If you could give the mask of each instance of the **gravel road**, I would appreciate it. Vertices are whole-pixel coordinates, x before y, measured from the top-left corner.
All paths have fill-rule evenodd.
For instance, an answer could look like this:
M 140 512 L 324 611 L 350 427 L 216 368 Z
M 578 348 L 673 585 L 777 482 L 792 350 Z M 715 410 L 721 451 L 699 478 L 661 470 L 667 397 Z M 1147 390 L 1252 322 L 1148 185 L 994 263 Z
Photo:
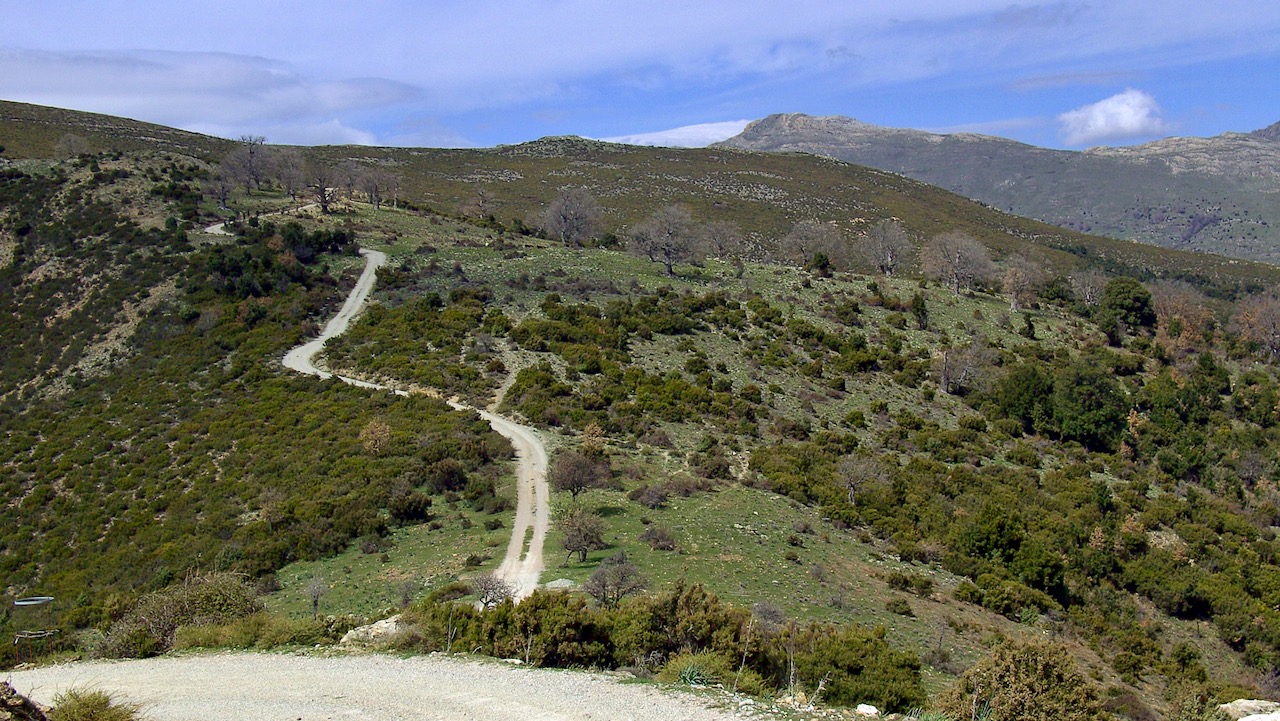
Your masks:
M 157 721 L 315 721 L 339 719 L 376 719 L 380 721 L 472 720 L 479 721 L 612 721 L 643 720 L 722 721 L 743 718 L 738 710 L 712 709 L 700 696 L 620 681 L 604 674 L 518 667 L 457 657 L 427 656 L 404 658 L 376 655 L 326 657 L 248 653 L 230 653 L 131 661 L 77 663 L 9 673 L 9 680 L 16 690 L 48 705 L 58 692 L 75 687 L 98 688 L 143 705 L 148 719 Z

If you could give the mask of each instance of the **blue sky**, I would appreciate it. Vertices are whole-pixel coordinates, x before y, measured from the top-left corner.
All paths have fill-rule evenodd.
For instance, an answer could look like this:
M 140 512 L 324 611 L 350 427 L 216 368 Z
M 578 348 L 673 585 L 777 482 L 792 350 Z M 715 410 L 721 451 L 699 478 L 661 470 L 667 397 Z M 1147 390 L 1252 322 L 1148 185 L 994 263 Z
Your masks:
M 0 0 L 0 98 L 115 114 L 228 137 L 258 133 L 277 143 L 355 143 L 422 146 L 488 146 L 559 134 L 618 139 L 663 131 L 649 141 L 697 144 L 732 134 L 745 121 L 781 111 L 850 116 L 873 124 L 934 130 L 986 132 L 1053 148 L 1135 143 L 1171 135 L 1205 135 L 1259 129 L 1280 119 L 1280 2 L 1268 1 L 1107 0 L 1103 2 L 874 1 L 654 0 L 638 3 L 579 0 L 430 0 L 169 2 Z

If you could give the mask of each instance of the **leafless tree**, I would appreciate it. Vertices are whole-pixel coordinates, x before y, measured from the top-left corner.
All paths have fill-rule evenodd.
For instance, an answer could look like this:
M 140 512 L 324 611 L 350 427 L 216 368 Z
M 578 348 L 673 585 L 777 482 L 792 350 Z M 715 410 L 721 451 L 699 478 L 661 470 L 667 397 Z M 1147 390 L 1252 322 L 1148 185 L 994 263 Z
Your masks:
M 1232 320 L 1235 330 L 1244 338 L 1256 343 L 1273 357 L 1280 356 L 1280 299 L 1273 295 L 1254 295 L 1239 302 Z
M 384 196 L 394 183 L 392 171 L 380 166 L 373 166 L 363 170 L 358 180 L 360 188 L 366 195 L 369 202 L 373 205 L 375 210 L 380 210 Z
M 646 588 L 646 582 L 636 566 L 627 559 L 625 553 L 619 553 L 604 560 L 583 585 L 583 590 L 594 598 L 605 608 L 616 608 L 624 598 Z
M 584 187 L 564 187 L 559 190 L 556 197 L 537 220 L 536 225 L 549 236 L 558 240 L 568 246 L 576 248 L 581 247 L 585 241 L 595 236 L 599 229 L 602 211 L 594 196 Z
M 588 489 L 601 487 L 607 478 L 608 465 L 575 450 L 568 450 L 558 453 L 552 462 L 549 477 L 552 487 L 557 490 L 570 492 L 574 502 L 580 493 Z
M 277 180 L 293 202 L 297 202 L 298 193 L 305 187 L 305 160 L 299 150 L 292 148 L 281 148 L 274 153 L 272 166 Z
M 355 190 L 358 186 L 367 168 L 363 163 L 354 159 L 347 159 L 340 162 L 336 168 L 337 185 L 343 189 L 348 200 L 354 199 Z
M 1095 307 L 1100 303 L 1109 279 L 1106 275 L 1096 270 L 1091 269 L 1072 274 L 1070 278 L 1072 290 L 1078 302 L 1089 307 Z
M 574 508 L 558 523 L 564 536 L 563 546 L 568 553 L 570 558 L 577 553 L 580 562 L 585 562 L 590 551 L 605 548 L 603 520 L 598 515 L 581 508 Z
M 859 247 L 862 255 L 867 262 L 887 277 L 891 277 L 908 258 L 913 249 L 905 228 L 899 221 L 891 219 L 883 219 L 871 227 Z
M 1035 290 L 1040 281 L 1042 273 L 1040 267 L 1033 262 L 1021 256 L 1014 256 L 1007 261 L 1003 276 L 1003 288 L 1010 298 L 1010 312 L 1016 312 L 1035 301 Z
M 494 575 L 485 575 L 474 578 L 470 581 L 473 591 L 478 597 L 480 604 L 485 608 L 491 608 L 514 596 L 515 590 L 508 582 Z
M 338 175 L 333 166 L 319 160 L 313 160 L 306 165 L 306 185 L 316 203 L 320 205 L 322 213 L 328 213 L 335 198 Z
M 783 257 L 790 262 L 825 273 L 833 269 L 846 269 L 849 265 L 849 248 L 840 229 L 832 223 L 826 223 L 811 219 L 807 219 L 796 223 L 788 234 L 782 239 L 780 251 Z
M 944 347 L 935 358 L 934 368 L 938 386 L 944 393 L 959 394 L 972 389 L 982 374 L 991 364 L 993 355 L 984 340 L 979 338 L 962 347 Z
M 1156 313 L 1158 326 L 1170 339 L 1189 344 L 1204 336 L 1205 332 L 1213 328 L 1215 320 L 1207 299 L 1202 293 L 1189 284 L 1181 281 L 1159 281 L 1151 285 L 1152 306 Z
M 317 577 L 308 582 L 304 590 L 305 595 L 310 603 L 313 615 L 313 618 L 318 616 L 318 611 L 320 602 L 324 595 L 326 595 L 329 589 L 328 584 L 322 579 Z
M 254 188 L 260 189 L 262 181 L 267 172 L 268 156 L 265 146 L 266 139 L 262 136 L 245 135 L 240 137 L 238 144 L 222 159 L 222 165 L 233 174 L 239 184 L 243 184 L 246 195 L 251 193 Z
M 87 139 L 80 135 L 72 133 L 66 133 L 60 137 L 53 147 L 53 154 L 56 159 L 66 159 L 75 158 L 91 151 L 90 145 Z
M 839 484 L 847 490 L 847 498 L 851 506 L 856 506 L 856 493 L 868 483 L 884 483 L 888 477 L 885 467 L 875 458 L 853 455 L 844 457 L 837 465 L 836 473 Z
M 722 260 L 736 256 L 741 252 L 743 241 L 741 230 L 736 224 L 726 221 L 710 221 L 702 226 L 701 233 L 701 240 L 708 255 Z
M 220 164 L 211 170 L 210 174 L 202 183 L 205 192 L 217 199 L 219 208 L 228 209 L 229 205 L 229 198 L 238 181 L 231 171 L 224 164 Z
M 935 236 L 923 249 L 921 258 L 923 270 L 926 276 L 940 280 L 955 293 L 971 288 L 975 283 L 988 280 L 994 275 L 994 267 L 986 247 L 965 232 L 952 231 Z
M 674 264 L 694 259 L 696 252 L 695 226 L 690 212 L 682 206 L 668 205 L 658 209 L 644 221 L 636 225 L 629 234 L 628 249 L 634 254 L 662 264 L 667 275 L 674 276 Z
M 487 187 L 477 186 L 472 195 L 462 202 L 460 209 L 462 215 L 478 220 L 482 220 L 492 215 L 494 211 L 495 196 Z

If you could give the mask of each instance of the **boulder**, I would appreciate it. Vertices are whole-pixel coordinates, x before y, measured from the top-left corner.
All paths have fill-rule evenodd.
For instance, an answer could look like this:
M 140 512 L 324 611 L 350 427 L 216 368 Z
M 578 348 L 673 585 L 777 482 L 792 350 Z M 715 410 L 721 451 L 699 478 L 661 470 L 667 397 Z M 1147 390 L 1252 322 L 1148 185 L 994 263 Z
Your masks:
M 1219 708 L 1233 719 L 1239 720 L 1255 716 L 1280 712 L 1280 703 L 1264 700 L 1241 699 L 1226 704 L 1222 704 Z M 1251 721 L 1265 721 L 1261 719 L 1254 719 Z
M 393 636 L 403 630 L 404 626 L 400 622 L 400 618 L 398 614 L 385 619 L 352 629 L 345 634 L 339 642 L 344 645 L 355 644 L 371 645 L 386 641 Z

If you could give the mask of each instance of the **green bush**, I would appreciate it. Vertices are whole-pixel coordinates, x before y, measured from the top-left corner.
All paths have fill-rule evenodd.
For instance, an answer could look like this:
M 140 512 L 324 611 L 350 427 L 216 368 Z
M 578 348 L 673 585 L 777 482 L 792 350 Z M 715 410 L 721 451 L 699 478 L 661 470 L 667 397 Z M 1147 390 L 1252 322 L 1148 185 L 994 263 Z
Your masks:
M 109 694 L 100 690 L 70 689 L 55 696 L 53 709 L 47 714 L 49 721 L 140 721 L 143 717 L 140 705 L 118 701 Z
M 254 614 L 261 608 L 255 589 L 244 576 L 228 573 L 213 573 L 201 576 L 192 576 L 178 584 L 144 596 L 119 620 L 109 630 L 101 652 L 108 657 L 139 658 L 162 653 L 172 647 L 178 627 L 189 625 L 219 624 Z
M 1019 641 L 1010 639 L 994 649 L 992 653 L 963 674 L 938 700 L 938 709 L 956 718 L 971 718 L 976 709 L 987 708 L 989 721 L 1023 721 L 1027 719 L 1053 719 L 1057 721 L 1102 721 L 1108 717 L 1101 711 L 1096 688 L 1077 668 L 1068 650 L 1062 645 L 1040 640 Z

